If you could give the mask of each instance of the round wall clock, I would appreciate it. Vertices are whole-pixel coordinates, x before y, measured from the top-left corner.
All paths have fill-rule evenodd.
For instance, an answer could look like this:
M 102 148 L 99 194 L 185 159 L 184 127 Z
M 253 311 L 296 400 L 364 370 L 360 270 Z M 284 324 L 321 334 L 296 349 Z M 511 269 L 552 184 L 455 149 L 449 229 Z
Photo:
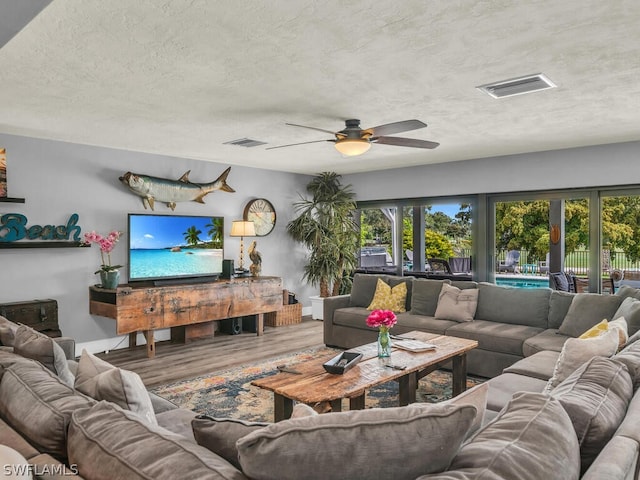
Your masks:
M 244 221 L 253 221 L 255 225 L 256 236 L 267 236 L 273 229 L 276 222 L 276 213 L 272 204 L 266 199 L 258 198 L 260 199 L 251 200 L 246 206 L 244 210 L 243 217 Z

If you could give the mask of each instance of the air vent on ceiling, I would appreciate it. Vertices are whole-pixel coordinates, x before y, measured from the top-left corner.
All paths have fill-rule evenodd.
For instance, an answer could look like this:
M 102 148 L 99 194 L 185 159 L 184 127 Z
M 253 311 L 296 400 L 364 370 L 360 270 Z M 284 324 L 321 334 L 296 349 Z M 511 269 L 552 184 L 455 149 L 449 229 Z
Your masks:
M 245 138 L 240 138 L 242 139 L 232 140 L 234 141 L 224 142 L 224 144 L 226 144 L 240 146 L 249 148 L 250 147 L 254 147 L 262 145 L 264 145 L 268 142 L 263 142 L 256 140 Z
M 535 74 L 483 85 L 476 87 L 478 89 L 495 98 L 500 98 L 529 93 L 557 87 L 548 77 L 543 74 Z

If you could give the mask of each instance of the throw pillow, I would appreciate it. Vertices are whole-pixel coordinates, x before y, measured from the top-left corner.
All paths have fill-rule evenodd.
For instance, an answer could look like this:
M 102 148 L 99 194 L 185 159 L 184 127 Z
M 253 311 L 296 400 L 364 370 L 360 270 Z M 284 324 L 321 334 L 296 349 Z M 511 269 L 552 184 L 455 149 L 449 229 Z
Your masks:
M 74 382 L 74 377 L 69 368 L 65 354 L 61 347 L 51 338 L 24 325 L 20 325 L 15 334 L 14 345 L 14 352 L 26 358 L 30 358 L 38 361 L 50 370 L 58 375 L 61 380 L 69 386 L 73 386 Z
M 442 471 L 447 468 L 462 442 L 476 415 L 475 407 L 468 405 L 423 404 L 417 403 L 403 407 L 377 408 L 339 412 L 287 420 L 270 425 L 240 438 L 236 443 L 243 473 L 252 479 L 261 480 L 269 479 L 286 480 L 290 479 L 323 480 L 330 478 L 341 478 L 353 480 L 368 480 L 374 478 L 392 478 L 396 480 L 412 480 L 423 474 Z M 278 461 L 274 461 L 274 451 L 278 456 Z
M 14 344 L 15 334 L 19 326 L 19 325 L 14 323 L 2 316 L 0 316 L 0 344 L 5 345 L 3 346 L 13 347 Z
M 591 293 L 580 293 L 575 295 L 567 313 L 559 329 L 560 333 L 572 337 L 578 337 L 584 332 L 604 319 L 613 319 L 614 314 L 622 302 L 621 298 L 614 295 L 603 295 Z
M 466 443 L 456 455 L 447 471 L 440 475 L 426 475 L 418 478 L 457 479 L 510 479 L 529 480 L 552 479 L 575 480 L 579 479 L 580 459 L 578 442 L 570 419 L 559 401 L 539 393 L 525 392 L 517 392 L 494 420 L 488 424 Z
M 407 291 L 407 284 L 403 282 L 392 288 L 382 280 L 378 279 L 373 299 L 367 308 L 369 310 L 375 310 L 379 309 L 386 310 L 390 310 L 396 312 L 405 312 L 406 310 L 405 306 Z
M 158 425 L 149 395 L 139 375 L 133 372 L 120 369 L 102 360 L 83 349 L 78 365 L 75 382 L 75 389 L 97 400 L 103 400 L 110 401 L 125 409 L 129 410 L 139 415 L 152 425 Z
M 438 302 L 434 317 L 440 319 L 452 320 L 462 322 L 472 321 L 474 317 L 477 308 L 479 291 L 478 289 L 468 289 L 462 290 L 454 286 L 447 284 L 443 284 L 438 298 Z
M 574 338 L 568 338 L 564 344 L 555 366 L 553 375 L 549 380 L 545 389 L 545 393 L 549 393 L 571 374 L 587 361 L 596 356 L 605 357 L 609 357 L 615 354 L 618 348 L 619 336 L 617 329 L 612 329 L 597 337 L 584 339 Z
M 589 329 L 578 337 L 580 339 L 592 338 L 597 337 L 609 330 L 609 322 L 605 319 L 600 322 Z
M 110 402 L 101 401 L 93 407 L 74 411 L 69 426 L 67 440 L 69 464 L 76 464 L 82 478 L 96 480 L 126 479 L 131 480 L 156 479 L 211 479 L 246 480 L 245 476 L 227 461 L 194 442 L 161 427 L 150 425 L 132 412 L 125 410 Z
M 29 463 L 21 453 L 8 446 L 0 444 L 0 463 L 3 467 L 3 477 L 13 480 L 21 480 L 19 479 L 29 480 L 33 478 L 30 473 Z
M 628 344 L 624 349 L 612 357 L 612 359 L 626 365 L 632 379 L 634 386 L 634 391 L 640 388 L 640 342 L 634 342 Z
M 620 317 L 624 317 L 628 325 L 628 331 L 630 335 L 633 335 L 639 331 L 640 331 L 640 300 L 632 297 L 625 297 L 617 310 L 611 318 L 616 319 Z
M 473 405 L 477 411 L 475 418 L 466 436 L 469 437 L 481 428 L 486 409 L 489 384 L 485 382 L 471 388 L 451 399 L 441 403 L 447 404 L 448 403 L 456 405 Z
M 626 367 L 622 364 L 607 358 L 594 357 L 575 371 L 552 392 L 551 396 L 559 401 L 571 419 L 580 445 L 581 469 L 583 474 L 610 440 L 625 416 L 630 401 L 633 395 L 633 388 L 631 379 Z
M 617 329 L 619 334 L 619 349 L 623 348 L 627 342 L 629 338 L 628 333 L 628 325 L 626 320 L 624 317 L 620 317 L 608 323 L 609 329 Z
M 194 436 L 197 443 L 225 459 L 239 469 L 241 468 L 238 459 L 238 451 L 235 444 L 237 440 L 254 431 L 270 425 L 269 423 L 253 422 L 227 418 L 217 418 L 205 415 L 199 415 L 191 421 Z M 294 410 L 299 405 L 295 404 Z

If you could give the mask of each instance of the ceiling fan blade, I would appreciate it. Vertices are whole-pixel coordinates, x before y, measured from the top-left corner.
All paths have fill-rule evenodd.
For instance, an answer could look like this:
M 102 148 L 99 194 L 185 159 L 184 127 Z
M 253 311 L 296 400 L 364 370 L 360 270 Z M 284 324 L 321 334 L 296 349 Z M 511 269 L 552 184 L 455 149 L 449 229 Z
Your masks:
M 366 131 L 371 131 L 373 136 L 378 136 L 391 135 L 397 133 L 428 127 L 426 126 L 428 125 L 421 121 L 413 119 L 414 120 L 408 120 L 386 124 L 366 129 Z
M 264 149 L 267 150 L 281 148 L 300 145 L 315 143 L 326 142 L 331 142 L 335 143 L 335 139 L 328 139 L 324 140 L 320 140 L 303 142 L 291 144 L 268 147 Z
M 390 137 L 382 136 L 377 138 L 371 139 L 372 142 L 396 146 L 400 146 L 418 148 L 433 149 L 439 146 L 440 144 L 436 142 L 427 141 L 423 140 L 407 138 L 397 137 Z
M 319 128 L 290 123 L 285 123 L 286 125 L 299 127 L 302 128 L 310 129 L 327 133 L 334 135 L 335 135 L 335 132 Z

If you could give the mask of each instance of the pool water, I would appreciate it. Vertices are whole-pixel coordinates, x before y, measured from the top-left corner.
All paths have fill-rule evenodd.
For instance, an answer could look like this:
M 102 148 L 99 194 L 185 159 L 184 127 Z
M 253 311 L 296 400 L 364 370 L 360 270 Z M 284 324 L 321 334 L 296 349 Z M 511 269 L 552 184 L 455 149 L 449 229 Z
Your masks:
M 547 277 L 533 278 L 514 278 L 496 277 L 496 284 L 498 285 L 515 287 L 520 288 L 536 288 L 549 287 L 549 280 Z

